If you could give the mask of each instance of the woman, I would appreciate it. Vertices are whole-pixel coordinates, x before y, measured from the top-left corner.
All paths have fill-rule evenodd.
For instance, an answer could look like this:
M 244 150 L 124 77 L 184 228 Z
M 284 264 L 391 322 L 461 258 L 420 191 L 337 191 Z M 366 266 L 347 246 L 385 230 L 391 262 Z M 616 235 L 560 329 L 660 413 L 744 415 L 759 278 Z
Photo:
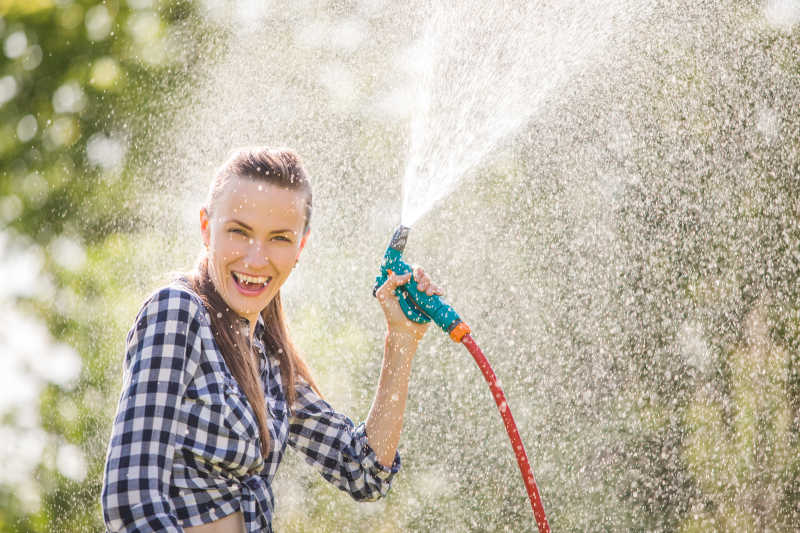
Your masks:
M 107 455 L 102 500 L 106 525 L 110 531 L 186 531 L 194 533 L 232 533 L 270 531 L 274 504 L 271 483 L 287 443 L 319 469 L 323 477 L 358 500 L 373 500 L 385 495 L 401 463 L 397 450 L 405 406 L 412 358 L 427 327 L 405 319 L 393 292 L 410 279 L 411 274 L 390 277 L 376 293 L 385 315 L 387 328 L 384 356 L 377 392 L 365 423 L 357 426 L 323 400 L 307 367 L 288 337 L 279 292 L 297 261 L 309 235 L 312 200 L 310 184 L 297 156 L 289 151 L 254 149 L 236 152 L 215 175 L 205 207 L 200 211 L 200 227 L 206 251 L 195 272 L 155 292 L 143 305 L 127 338 L 123 387 Z M 441 294 L 420 268 L 413 273 L 422 291 Z

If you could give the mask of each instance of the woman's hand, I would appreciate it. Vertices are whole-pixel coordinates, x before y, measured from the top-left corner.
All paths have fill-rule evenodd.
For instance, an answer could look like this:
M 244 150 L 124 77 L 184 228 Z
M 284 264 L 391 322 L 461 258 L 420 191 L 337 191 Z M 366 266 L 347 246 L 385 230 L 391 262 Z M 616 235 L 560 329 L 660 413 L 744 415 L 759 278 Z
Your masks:
M 376 296 L 385 314 L 389 336 L 407 336 L 418 342 L 424 335 L 430 323 L 419 324 L 408 319 L 404 314 L 399 304 L 395 289 L 411 280 L 412 272 L 404 275 L 390 274 L 386 282 L 376 291 Z M 434 294 L 443 295 L 441 289 L 435 285 L 421 267 L 415 266 L 413 270 L 413 277 L 417 284 L 418 290 L 430 296 Z

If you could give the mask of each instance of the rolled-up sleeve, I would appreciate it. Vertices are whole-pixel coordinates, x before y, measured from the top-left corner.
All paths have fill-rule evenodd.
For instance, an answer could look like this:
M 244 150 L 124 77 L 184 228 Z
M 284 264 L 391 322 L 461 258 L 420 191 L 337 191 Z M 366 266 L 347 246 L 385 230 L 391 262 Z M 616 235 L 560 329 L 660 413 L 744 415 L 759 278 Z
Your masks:
M 142 309 L 127 339 L 123 385 L 107 454 L 101 499 L 106 526 L 109 531 L 120 532 L 182 531 L 169 499 L 169 490 L 176 435 L 186 426 L 180 415 L 181 399 L 197 367 L 198 355 L 202 348 L 199 333 L 199 303 L 188 293 L 172 287 L 157 292 Z
M 380 464 L 374 451 L 368 446 L 364 423 L 357 426 L 347 417 L 337 412 L 325 401 L 319 397 L 307 383 L 299 378 L 297 386 L 297 398 L 294 411 L 290 419 L 289 436 L 289 444 L 304 455 L 307 462 L 319 469 L 324 478 L 359 501 L 372 501 L 386 495 L 390 488 L 393 476 L 400 468 L 400 455 L 396 453 L 392 466 L 388 468 Z

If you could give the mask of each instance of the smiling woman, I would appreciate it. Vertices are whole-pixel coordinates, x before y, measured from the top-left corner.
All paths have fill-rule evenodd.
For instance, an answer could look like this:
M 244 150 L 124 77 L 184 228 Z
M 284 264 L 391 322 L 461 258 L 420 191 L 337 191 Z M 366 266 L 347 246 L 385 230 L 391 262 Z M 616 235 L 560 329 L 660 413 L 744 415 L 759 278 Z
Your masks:
M 411 280 L 411 274 L 393 276 L 376 292 L 386 319 L 387 331 L 383 365 L 373 405 L 365 423 L 357 426 L 323 399 L 308 368 L 291 341 L 285 323 L 279 290 L 290 274 L 309 236 L 312 201 L 310 182 L 297 156 L 287 150 L 250 149 L 236 152 L 217 172 L 199 220 L 206 251 L 194 272 L 157 291 L 144 303 L 127 338 L 123 387 L 107 455 L 102 500 L 105 521 L 109 531 L 188 531 L 196 533 L 270 532 L 274 506 L 271 484 L 287 443 L 320 471 L 323 477 L 358 500 L 374 500 L 386 494 L 400 463 L 397 447 L 401 431 L 413 355 L 428 326 L 407 321 L 394 295 L 395 288 Z M 440 293 L 420 268 L 413 273 L 421 291 Z

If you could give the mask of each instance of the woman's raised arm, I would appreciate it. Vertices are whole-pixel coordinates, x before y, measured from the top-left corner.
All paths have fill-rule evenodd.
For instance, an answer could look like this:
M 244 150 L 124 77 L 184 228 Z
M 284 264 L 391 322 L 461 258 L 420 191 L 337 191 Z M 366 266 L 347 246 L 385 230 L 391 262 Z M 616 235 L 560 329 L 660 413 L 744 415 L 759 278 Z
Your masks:
M 412 322 L 405 317 L 398 303 L 395 289 L 409 281 L 413 275 L 409 273 L 401 276 L 391 274 L 386 282 L 375 292 L 386 317 L 387 329 L 382 368 L 375 397 L 366 422 L 366 432 L 370 446 L 375 452 L 381 464 L 386 465 L 391 464 L 398 446 L 402 429 L 412 362 L 419 342 L 424 335 L 429 325 Z M 422 268 L 416 267 L 413 273 L 418 289 L 430 295 L 443 293 L 431 281 Z

